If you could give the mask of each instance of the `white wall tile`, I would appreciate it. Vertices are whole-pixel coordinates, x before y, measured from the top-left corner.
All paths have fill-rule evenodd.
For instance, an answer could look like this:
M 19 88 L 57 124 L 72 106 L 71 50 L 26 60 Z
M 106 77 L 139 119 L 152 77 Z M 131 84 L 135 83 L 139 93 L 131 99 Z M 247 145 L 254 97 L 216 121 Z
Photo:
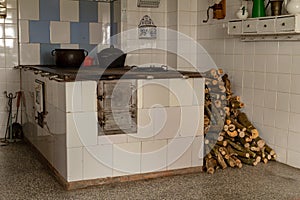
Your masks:
M 40 64 L 40 45 L 38 44 L 20 44 L 20 64 L 23 65 L 33 65 Z
M 68 22 L 61 22 L 51 21 L 50 24 L 50 42 L 53 43 L 70 43 L 70 23 Z
M 275 109 L 277 97 L 276 96 L 276 92 L 270 91 L 265 91 L 265 95 L 264 102 L 265 107 L 268 108 Z
M 204 95 L 205 97 L 204 92 L 205 92 L 204 89 L 205 85 L 204 83 L 204 79 L 200 78 L 194 78 L 193 81 L 194 94 L 193 97 L 193 105 L 204 105 Z
M 168 167 L 167 167 L 169 170 L 174 169 L 182 168 L 191 167 L 192 163 L 192 159 L 191 146 L 193 142 L 194 138 L 192 137 L 187 137 L 185 138 L 177 138 L 168 140 L 167 159 L 167 163 Z
M 70 21 L 74 22 L 78 22 L 79 20 L 79 2 L 75 1 L 72 1 L 60 0 L 60 19 L 61 21 L 65 21 L 70 22 Z
M 137 116 L 137 134 L 133 134 L 130 139 L 130 140 L 134 138 L 137 139 L 151 139 L 154 135 L 154 130 L 155 116 L 154 109 L 138 109 Z
M 243 80 L 243 86 L 246 88 L 253 88 L 254 86 L 254 73 L 252 72 L 247 72 L 244 77 Z
M 145 80 L 143 83 L 143 108 L 149 108 L 159 106 L 169 106 L 169 81 L 164 79 L 156 79 L 154 80 Z
M 19 39 L 20 43 L 29 43 L 29 21 L 27 20 L 19 20 Z
M 289 145 L 288 140 L 289 134 L 287 130 L 279 129 L 275 129 L 275 133 L 274 131 L 275 137 L 274 136 L 275 141 L 275 145 L 283 148 L 287 148 Z
M 291 69 L 292 68 L 291 70 L 292 74 L 300 74 L 300 69 L 299 65 L 300 61 L 300 56 L 298 55 L 294 55 L 292 59 L 292 65 Z
M 84 147 L 83 154 L 83 179 L 87 180 L 101 178 L 112 177 L 113 173 L 113 150 L 112 145 L 100 145 L 96 146 L 93 146 L 85 148 Z
M 203 159 L 205 155 L 204 154 L 204 141 L 203 136 L 197 136 L 196 138 L 195 136 L 192 146 L 192 167 L 201 166 L 203 165 Z
M 298 87 L 300 83 L 300 75 L 292 75 L 291 82 L 291 84 L 290 89 L 291 93 L 300 94 L 300 87 Z
M 83 179 L 83 148 L 79 147 L 81 148 L 68 148 L 67 151 L 67 173 L 68 177 L 67 181 L 71 182 L 72 181 L 78 181 Z
M 82 91 L 82 83 L 79 81 L 75 82 L 68 82 L 67 81 L 65 91 L 67 92 L 65 93 L 66 99 L 66 111 L 69 112 L 78 112 L 82 111 L 82 97 L 81 99 Z
M 263 114 L 263 118 L 264 124 L 265 125 L 273 127 L 275 126 L 275 115 L 276 111 L 274 109 L 264 108 Z
M 290 117 L 289 130 L 290 130 L 294 132 L 300 132 L 300 114 L 292 113 L 290 113 L 289 116 Z
M 98 137 L 98 126 L 97 113 L 95 112 L 85 112 L 81 113 L 68 113 L 67 116 L 67 147 L 88 146 L 95 145 L 99 142 L 97 141 Z
M 255 72 L 254 75 L 254 88 L 259 89 L 265 89 L 265 79 L 266 81 L 265 77 L 265 73 Z
M 157 141 L 150 141 L 142 142 L 142 146 L 141 165 L 141 173 L 153 172 L 157 171 L 166 170 L 167 162 L 167 140 L 159 140 Z
M 253 108 L 253 121 L 257 123 L 263 124 L 263 107 L 255 106 Z
M 169 85 L 170 93 L 170 105 L 173 106 L 179 106 L 177 105 L 184 106 L 189 106 L 193 105 L 193 93 L 194 95 L 193 86 L 193 80 L 191 79 L 170 79 L 170 87 Z
M 288 134 L 288 146 L 287 146 L 289 150 L 295 151 L 300 153 L 299 140 L 300 142 L 300 132 L 294 132 L 290 131 Z
M 296 95 L 292 94 L 290 96 L 290 108 L 291 112 L 298 113 L 300 113 L 300 103 L 299 105 L 300 99 L 300 95 Z
M 291 76 L 287 74 L 279 74 L 278 76 L 278 80 L 277 91 L 282 92 L 289 92 L 291 87 Z
M 133 143 L 115 144 L 113 146 L 113 176 L 123 175 L 128 174 L 135 174 L 140 173 L 141 167 L 140 169 L 141 159 L 141 142 L 135 142 L 137 143 Z
M 100 23 L 90 23 L 89 26 L 90 40 L 90 44 L 98 44 L 102 42 L 103 37 L 102 24 Z
M 288 149 L 287 156 L 287 164 L 294 167 L 299 168 L 300 168 L 300 153 L 298 152 L 293 151 L 289 150 Z
M 289 108 L 290 106 L 290 94 L 288 93 L 282 93 L 278 92 L 277 94 L 277 98 L 276 109 L 282 111 L 287 111 L 287 112 L 291 109 Z
M 82 106 L 82 110 L 85 111 L 92 111 L 96 112 L 97 110 L 97 90 L 97 82 L 95 81 L 82 81 L 81 90 L 82 88 L 81 93 L 82 93 L 81 95 L 82 99 L 81 100 Z
M 127 143 L 128 138 L 127 134 L 118 134 L 114 135 L 104 135 L 98 136 L 98 143 L 99 145 L 108 144 L 114 144 Z
M 20 0 L 22 1 L 18 1 L 19 5 L 19 15 L 20 19 L 38 20 L 39 20 L 39 0 L 28 0 L 24 1 Z
M 287 163 L 287 150 L 288 149 L 277 146 L 274 146 L 273 148 L 275 151 L 277 155 L 277 159 L 276 160 L 282 163 Z
M 264 94 L 265 96 L 264 90 L 256 89 L 254 91 L 254 96 L 253 103 L 254 105 L 263 107 L 264 105 Z
M 277 89 L 277 84 L 278 80 L 277 78 L 277 74 L 267 73 L 266 76 L 266 84 L 265 89 L 271 91 L 276 91 Z
M 279 55 L 278 58 L 278 72 L 281 73 L 291 73 L 292 60 L 292 56 L 288 55 Z
M 289 113 L 287 112 L 281 111 L 277 111 L 275 115 L 275 127 L 278 128 L 282 129 L 287 130 L 289 126 Z

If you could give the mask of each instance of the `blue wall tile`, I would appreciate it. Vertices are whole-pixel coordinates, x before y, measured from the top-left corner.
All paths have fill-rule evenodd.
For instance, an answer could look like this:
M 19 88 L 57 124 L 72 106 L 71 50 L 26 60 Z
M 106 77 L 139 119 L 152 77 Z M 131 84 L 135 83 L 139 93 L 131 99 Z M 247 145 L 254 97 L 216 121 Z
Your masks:
M 80 1 L 79 4 L 79 21 L 82 22 L 98 22 L 98 3 L 96 2 Z
M 50 22 L 48 21 L 29 21 L 29 42 L 32 43 L 50 43 Z
M 55 49 L 60 48 L 60 45 L 58 44 L 40 44 L 40 60 L 41 64 L 46 64 L 51 65 L 55 64 L 54 58 L 51 54 L 51 51 Z
M 83 44 L 79 44 L 79 48 L 81 49 L 85 49 L 86 50 L 90 53 L 96 46 L 97 48 L 97 45 Z
M 89 44 L 89 23 L 81 23 L 71 22 L 71 27 L 70 25 L 71 31 L 71 43 L 74 44 Z
M 60 19 L 60 0 L 40 0 L 39 8 L 41 9 L 39 10 L 40 16 L 40 20 L 46 20 L 59 21 Z

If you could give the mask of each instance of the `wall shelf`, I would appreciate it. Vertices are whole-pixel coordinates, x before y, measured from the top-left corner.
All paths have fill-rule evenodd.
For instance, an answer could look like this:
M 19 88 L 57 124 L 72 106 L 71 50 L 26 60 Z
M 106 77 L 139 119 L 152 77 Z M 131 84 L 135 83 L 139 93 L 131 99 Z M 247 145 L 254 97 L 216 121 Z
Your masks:
M 273 40 L 282 41 L 291 41 L 300 40 L 300 15 L 282 15 L 280 16 L 272 16 L 256 18 L 249 18 L 245 20 L 236 19 L 228 21 L 228 26 L 227 30 L 229 35 L 234 36 L 240 36 L 242 41 L 275 41 Z

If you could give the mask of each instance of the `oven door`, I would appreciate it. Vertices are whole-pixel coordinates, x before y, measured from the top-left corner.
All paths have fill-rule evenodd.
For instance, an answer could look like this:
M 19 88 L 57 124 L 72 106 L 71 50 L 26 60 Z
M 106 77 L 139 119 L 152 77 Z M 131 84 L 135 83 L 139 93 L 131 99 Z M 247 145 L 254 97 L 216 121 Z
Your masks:
M 98 86 L 98 117 L 100 128 L 100 134 L 110 135 L 113 134 L 136 133 L 136 85 L 136 81 L 128 80 L 116 80 L 112 81 L 99 81 Z

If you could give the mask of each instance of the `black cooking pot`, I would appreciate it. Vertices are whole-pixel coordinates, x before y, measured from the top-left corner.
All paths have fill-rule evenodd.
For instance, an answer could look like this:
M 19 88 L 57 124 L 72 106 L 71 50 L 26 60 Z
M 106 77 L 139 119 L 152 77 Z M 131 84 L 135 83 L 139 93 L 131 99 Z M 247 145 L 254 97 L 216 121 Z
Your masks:
M 56 66 L 61 67 L 80 67 L 85 58 L 88 54 L 88 51 L 87 51 L 83 49 L 56 49 L 51 52 L 52 56 L 55 56 L 55 62 Z
M 124 67 L 125 62 L 127 54 L 126 54 L 121 50 L 112 46 L 109 48 L 104 49 L 98 53 L 97 52 L 98 63 L 99 61 L 99 66 L 105 68 L 117 68 Z

